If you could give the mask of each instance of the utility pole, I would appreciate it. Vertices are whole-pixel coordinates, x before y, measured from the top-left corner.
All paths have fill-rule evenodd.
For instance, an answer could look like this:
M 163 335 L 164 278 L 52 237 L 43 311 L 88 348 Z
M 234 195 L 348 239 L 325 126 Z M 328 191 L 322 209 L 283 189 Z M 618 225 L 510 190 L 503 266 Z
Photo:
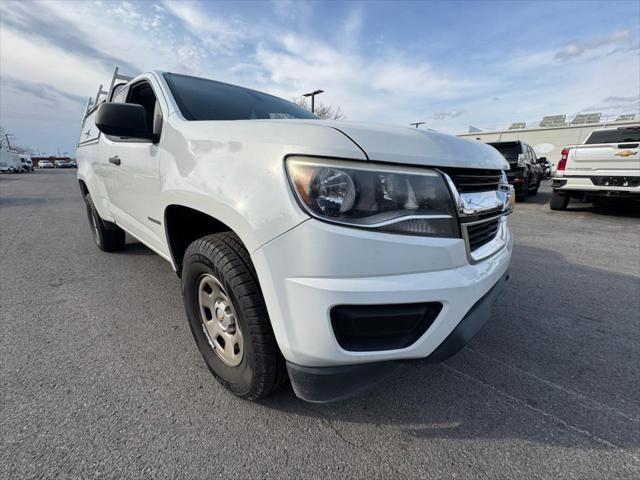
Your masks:
M 420 125 L 427 123 L 423 121 L 424 122 L 418 122 L 410 123 L 410 125 L 415 126 L 417 129 L 419 126 Z
M 325 92 L 322 90 L 315 90 L 315 91 L 308 93 L 303 94 L 303 97 L 311 97 L 311 110 L 313 114 L 315 111 L 315 101 L 314 103 L 315 96 Z

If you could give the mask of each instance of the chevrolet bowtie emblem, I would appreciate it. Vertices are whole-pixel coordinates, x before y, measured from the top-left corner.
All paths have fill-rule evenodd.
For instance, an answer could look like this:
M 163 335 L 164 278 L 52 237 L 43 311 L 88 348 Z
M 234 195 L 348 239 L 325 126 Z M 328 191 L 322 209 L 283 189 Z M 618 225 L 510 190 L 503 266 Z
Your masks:
M 618 152 L 615 154 L 616 156 L 627 157 L 633 155 L 634 155 L 638 152 L 637 151 L 625 150 Z

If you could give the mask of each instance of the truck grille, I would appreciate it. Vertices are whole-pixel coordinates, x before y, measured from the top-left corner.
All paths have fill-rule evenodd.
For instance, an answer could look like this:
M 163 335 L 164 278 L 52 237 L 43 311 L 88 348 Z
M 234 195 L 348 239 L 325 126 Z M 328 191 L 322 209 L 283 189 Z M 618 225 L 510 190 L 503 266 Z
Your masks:
M 501 185 L 503 176 L 502 170 L 491 169 L 444 168 L 440 170 L 446 177 L 455 199 L 458 210 L 458 217 L 461 231 L 465 244 L 468 258 L 471 263 L 476 263 L 490 256 L 499 251 L 507 245 L 508 233 L 505 222 L 505 218 L 511 211 L 508 195 L 509 187 Z
M 470 169 L 462 168 L 447 168 L 441 170 L 451 178 L 459 193 L 490 191 L 498 189 L 502 173 L 501 170 Z
M 471 252 L 492 241 L 498 233 L 500 221 L 500 217 L 494 217 L 478 223 L 474 222 L 473 224 L 466 225 L 463 223 L 462 225 L 466 232 L 467 241 Z

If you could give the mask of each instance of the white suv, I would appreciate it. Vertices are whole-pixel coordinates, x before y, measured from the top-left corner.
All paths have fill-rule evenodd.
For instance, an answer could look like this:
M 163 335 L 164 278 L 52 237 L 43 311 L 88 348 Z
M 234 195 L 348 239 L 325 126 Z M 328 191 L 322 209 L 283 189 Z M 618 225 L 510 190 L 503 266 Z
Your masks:
M 172 73 L 152 72 L 111 88 L 106 101 L 86 110 L 77 155 L 79 180 L 96 244 L 104 251 L 116 251 L 125 245 L 125 230 L 171 263 L 182 280 L 183 300 L 193 336 L 212 374 L 235 395 L 254 400 L 272 392 L 288 374 L 296 394 L 307 401 L 324 402 L 352 396 L 393 372 L 403 359 L 443 360 L 458 351 L 482 326 L 507 277 L 512 247 L 507 221 L 514 197 L 503 170 L 509 165 L 494 148 L 432 131 L 358 123 L 321 121 L 310 112 L 282 99 L 233 85 Z

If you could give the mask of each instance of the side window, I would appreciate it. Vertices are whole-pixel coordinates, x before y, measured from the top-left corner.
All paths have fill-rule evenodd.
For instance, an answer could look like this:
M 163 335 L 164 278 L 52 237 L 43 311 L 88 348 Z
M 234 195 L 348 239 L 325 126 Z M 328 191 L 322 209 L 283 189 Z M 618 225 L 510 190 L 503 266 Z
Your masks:
M 528 150 L 525 144 L 521 142 L 517 142 L 519 143 L 519 151 L 520 153 L 518 155 L 519 158 L 524 158 L 525 161 L 529 160 L 528 159 Z M 519 156 L 521 155 L 522 157 Z
M 125 103 L 126 96 L 127 92 L 126 84 L 119 84 L 114 87 L 111 101 L 115 103 Z
M 145 110 L 148 125 L 151 125 L 153 129 L 153 133 L 158 135 L 161 133 L 162 125 L 162 114 L 160 106 L 155 94 L 151 86 L 148 82 L 141 82 L 131 87 L 129 93 L 127 100 L 127 103 L 138 104 L 142 105 Z

